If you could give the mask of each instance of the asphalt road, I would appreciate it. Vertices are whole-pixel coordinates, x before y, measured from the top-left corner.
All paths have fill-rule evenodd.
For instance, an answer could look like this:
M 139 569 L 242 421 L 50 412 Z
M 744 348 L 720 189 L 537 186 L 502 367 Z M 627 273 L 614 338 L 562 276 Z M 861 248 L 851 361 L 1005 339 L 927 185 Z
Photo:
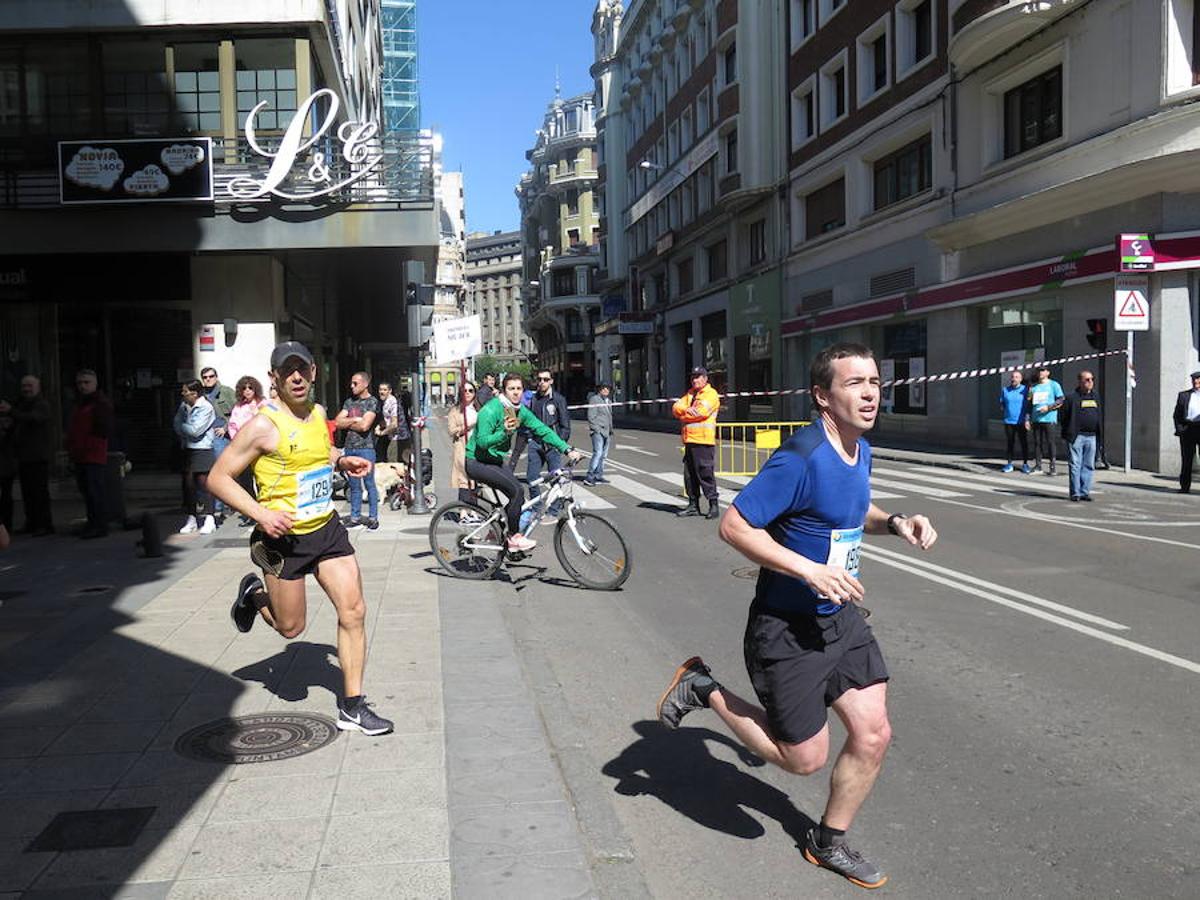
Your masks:
M 928 513 L 942 536 L 934 549 L 923 554 L 892 538 L 868 537 L 862 570 L 873 627 L 891 667 L 890 704 L 895 736 L 882 776 L 852 831 L 853 844 L 881 863 L 892 879 L 880 893 L 921 898 L 973 896 L 1195 897 L 1200 865 L 1200 784 L 1196 735 L 1200 732 L 1200 572 L 1200 499 L 1147 489 L 1110 488 L 1089 504 L 1066 502 L 1066 477 L 985 475 L 876 462 L 877 504 L 889 511 Z M 612 456 L 616 485 L 595 487 L 585 499 L 618 525 L 633 551 L 635 571 L 622 592 L 604 593 L 575 589 L 545 546 L 525 564 L 510 567 L 505 613 L 576 807 L 601 891 L 612 897 L 834 897 L 861 890 L 802 861 L 796 843 L 823 808 L 828 772 L 804 778 L 776 771 L 739 748 L 713 713 L 697 711 L 674 733 L 654 721 L 654 704 L 677 663 L 700 653 L 725 685 L 751 698 L 740 643 L 753 587 L 742 559 L 717 539 L 715 522 L 676 519 L 670 505 L 678 491 L 663 475 L 679 471 L 677 440 L 670 435 L 624 431 Z

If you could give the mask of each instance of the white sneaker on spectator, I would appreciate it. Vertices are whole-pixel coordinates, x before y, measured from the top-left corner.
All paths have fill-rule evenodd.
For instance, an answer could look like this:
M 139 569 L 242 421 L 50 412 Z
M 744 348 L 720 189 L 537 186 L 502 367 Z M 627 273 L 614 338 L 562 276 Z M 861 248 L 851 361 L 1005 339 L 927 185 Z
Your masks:
M 199 534 L 204 535 L 212 534 L 216 529 L 216 524 L 214 516 L 205 516 L 203 524 L 199 529 Z
M 181 534 L 189 534 L 197 532 L 199 527 L 195 515 L 189 515 L 184 525 L 180 529 L 178 533 Z
M 537 546 L 537 542 L 526 537 L 520 534 L 516 534 L 509 537 L 507 544 L 509 551 L 529 552 Z

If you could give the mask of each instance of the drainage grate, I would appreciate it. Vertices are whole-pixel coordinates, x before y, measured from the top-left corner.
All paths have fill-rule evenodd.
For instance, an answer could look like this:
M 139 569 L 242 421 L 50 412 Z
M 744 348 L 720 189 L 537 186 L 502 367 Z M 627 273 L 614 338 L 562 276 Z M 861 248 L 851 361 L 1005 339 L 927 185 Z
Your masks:
M 27 848 L 25 852 L 52 852 L 125 847 L 132 846 L 158 807 L 122 808 L 63 812 L 58 814 Z
M 336 739 L 339 733 L 332 719 L 314 714 L 259 714 L 219 720 L 185 732 L 175 743 L 176 752 L 191 759 L 208 762 L 243 764 L 273 761 L 296 757 L 318 750 Z
M 759 568 L 755 567 L 743 567 L 732 570 L 732 575 L 737 578 L 752 580 L 757 579 L 759 572 Z

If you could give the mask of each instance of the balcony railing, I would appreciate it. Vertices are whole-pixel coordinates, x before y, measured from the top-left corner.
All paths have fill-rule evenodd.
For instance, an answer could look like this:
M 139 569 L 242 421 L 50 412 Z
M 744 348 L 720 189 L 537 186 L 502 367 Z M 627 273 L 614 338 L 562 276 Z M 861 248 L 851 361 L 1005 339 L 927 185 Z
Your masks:
M 309 199 L 294 201 L 316 206 L 341 206 L 353 204 L 387 204 L 400 207 L 429 208 L 433 203 L 432 139 L 415 134 L 387 134 L 361 146 L 364 160 L 378 160 L 370 165 L 345 159 L 340 141 L 330 136 L 318 142 L 298 159 L 285 179 L 275 187 L 280 193 Z M 219 205 L 258 204 L 290 201 L 268 194 L 259 198 L 245 199 L 245 189 L 253 182 L 263 183 L 275 159 L 257 154 L 243 136 L 234 140 L 212 139 L 214 203 Z M 0 147 L 0 208 L 46 208 L 60 205 L 59 174 L 52 161 L 53 143 L 35 157 L 41 164 L 24 161 L 6 161 Z M 278 139 L 260 138 L 259 146 L 269 154 L 278 150 Z

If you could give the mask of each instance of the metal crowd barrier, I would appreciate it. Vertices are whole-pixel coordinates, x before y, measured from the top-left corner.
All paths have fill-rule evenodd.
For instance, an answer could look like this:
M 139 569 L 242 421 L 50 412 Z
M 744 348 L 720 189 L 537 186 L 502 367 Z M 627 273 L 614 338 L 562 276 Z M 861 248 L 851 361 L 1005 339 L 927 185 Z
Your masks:
M 743 422 L 717 423 L 716 450 L 716 474 L 720 476 L 754 476 L 775 450 L 797 429 L 810 425 L 809 421 L 788 422 Z

